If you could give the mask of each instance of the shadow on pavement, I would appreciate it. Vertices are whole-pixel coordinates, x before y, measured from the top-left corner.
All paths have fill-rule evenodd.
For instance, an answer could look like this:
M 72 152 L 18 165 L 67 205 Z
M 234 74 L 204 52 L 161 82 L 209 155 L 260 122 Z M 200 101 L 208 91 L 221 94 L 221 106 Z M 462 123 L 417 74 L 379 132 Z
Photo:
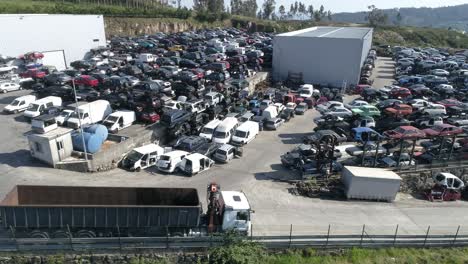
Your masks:
M 29 121 L 25 118 L 23 114 L 20 114 L 16 116 L 15 115 L 14 120 L 18 122 L 29 123 Z
M 312 134 L 310 133 L 283 133 L 278 135 L 281 139 L 284 145 L 285 144 L 299 144 L 303 142 L 303 138 L 307 135 Z
M 394 72 L 395 71 L 387 70 L 379 70 L 378 73 L 381 74 L 389 74 L 393 76 Z
M 257 180 L 268 180 L 281 182 L 282 181 L 300 180 L 301 176 L 297 173 L 291 170 L 289 170 L 284 167 L 280 164 L 272 164 L 271 167 L 272 170 L 268 172 L 260 172 L 254 173 L 254 175 Z
M 396 68 L 393 66 L 381 66 L 376 68 L 381 69 L 386 69 L 393 70 Z M 393 74 L 393 71 L 392 72 Z
M 0 153 L 0 164 L 4 164 L 15 168 L 22 167 L 48 167 L 47 165 L 31 157 L 30 154 L 29 150 L 22 149 L 14 152 L 8 153 Z

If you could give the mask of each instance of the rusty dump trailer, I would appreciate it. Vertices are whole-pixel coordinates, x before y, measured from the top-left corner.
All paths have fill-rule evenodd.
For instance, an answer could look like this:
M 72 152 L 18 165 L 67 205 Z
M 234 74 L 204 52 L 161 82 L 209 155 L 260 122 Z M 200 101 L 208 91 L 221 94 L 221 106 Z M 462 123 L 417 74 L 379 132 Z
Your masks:
M 3 229 L 16 237 L 49 238 L 85 237 L 114 236 L 146 236 L 169 235 L 182 235 L 191 229 L 200 226 L 202 210 L 197 190 L 189 188 L 143 188 L 121 187 L 81 187 L 59 186 L 32 186 L 18 185 L 8 193 L 0 205 L 0 222 Z

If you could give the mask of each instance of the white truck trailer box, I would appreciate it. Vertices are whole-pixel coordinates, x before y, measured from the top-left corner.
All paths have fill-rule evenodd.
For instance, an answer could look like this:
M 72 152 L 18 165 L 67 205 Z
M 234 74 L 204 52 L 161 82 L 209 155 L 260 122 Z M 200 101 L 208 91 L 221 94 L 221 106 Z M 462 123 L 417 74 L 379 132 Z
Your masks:
M 390 202 L 394 201 L 400 187 L 401 177 L 392 171 L 384 169 L 376 168 L 355 167 L 351 166 L 345 166 L 343 170 L 341 179 L 345 187 L 345 194 L 348 199 L 384 200 Z
M 78 106 L 77 112 L 73 113 L 68 120 L 68 126 L 75 129 L 79 128 L 80 124 L 80 120 L 82 126 L 90 124 L 94 124 L 103 121 L 108 115 L 112 113 L 112 109 L 109 102 L 105 100 L 97 100 L 92 102 Z

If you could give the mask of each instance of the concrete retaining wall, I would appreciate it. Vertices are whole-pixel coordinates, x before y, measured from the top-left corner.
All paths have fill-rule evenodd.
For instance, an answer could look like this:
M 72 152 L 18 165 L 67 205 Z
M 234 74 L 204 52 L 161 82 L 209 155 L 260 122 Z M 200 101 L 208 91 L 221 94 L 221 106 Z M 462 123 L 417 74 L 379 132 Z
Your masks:
M 270 75 L 270 73 L 268 72 L 259 72 L 254 75 L 254 76 L 247 78 L 247 80 L 249 83 L 249 95 L 251 95 L 254 93 L 256 85 L 268 79 Z

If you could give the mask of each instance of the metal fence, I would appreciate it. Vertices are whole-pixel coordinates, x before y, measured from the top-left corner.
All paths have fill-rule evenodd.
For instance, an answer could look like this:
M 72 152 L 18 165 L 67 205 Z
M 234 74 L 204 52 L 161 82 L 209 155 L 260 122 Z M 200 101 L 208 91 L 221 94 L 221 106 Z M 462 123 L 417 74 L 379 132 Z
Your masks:
M 375 248 L 390 247 L 451 247 L 468 245 L 468 234 L 463 232 L 460 226 L 456 227 L 450 232 L 448 228 L 441 229 L 428 227 L 425 231 L 421 229 L 409 235 L 408 230 L 396 225 L 393 230 L 386 228 L 380 234 L 377 226 L 369 227 L 361 226 L 359 232 L 343 234 L 331 226 L 321 232 L 309 235 L 294 235 L 294 226 L 290 224 L 288 233 L 284 235 L 255 235 L 251 234 L 243 239 L 259 242 L 268 248 L 274 249 L 295 248 L 336 248 L 359 247 Z M 160 250 L 183 249 L 187 250 L 209 248 L 223 244 L 225 238 L 221 235 L 213 235 L 209 236 L 175 237 L 122 237 L 100 238 L 70 238 L 36 239 L 24 238 L 0 239 L 0 251 L 22 252 L 29 251 L 84 251 L 89 252 L 101 250 L 122 251 L 143 250 L 147 249 Z M 283 231 L 287 231 L 285 226 L 282 226 Z

